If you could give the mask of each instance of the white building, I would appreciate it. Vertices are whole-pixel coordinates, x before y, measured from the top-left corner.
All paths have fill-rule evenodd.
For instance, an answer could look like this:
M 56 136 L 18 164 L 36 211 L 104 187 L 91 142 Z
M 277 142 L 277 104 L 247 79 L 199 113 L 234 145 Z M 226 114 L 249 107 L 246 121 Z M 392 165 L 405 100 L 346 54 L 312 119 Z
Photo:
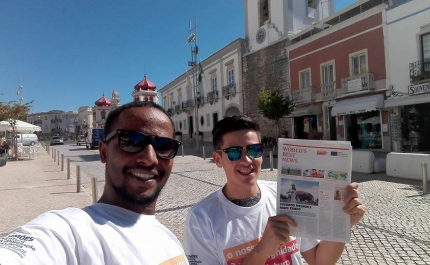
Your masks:
M 45 137 L 49 139 L 52 134 L 58 134 L 64 137 L 74 137 L 75 131 L 70 129 L 73 128 L 78 124 L 77 117 L 78 116 L 76 111 L 51 110 L 46 112 L 33 113 L 28 115 L 27 122 L 41 127 L 42 131 L 45 136 L 40 136 L 40 139 L 44 139 Z
M 111 96 L 111 100 L 110 100 L 103 94 L 104 95 L 93 104 L 95 104 L 93 108 L 92 109 L 92 117 L 91 122 L 88 122 L 88 123 L 90 127 L 88 128 L 104 128 L 107 116 L 108 116 L 109 112 L 116 108 L 120 106 L 120 98 L 118 92 L 114 90 Z
M 239 114 L 243 112 L 242 81 L 242 57 L 244 50 L 244 39 L 237 39 L 213 54 L 181 75 L 159 90 L 162 100 L 162 105 L 168 112 L 174 122 L 176 131 L 182 132 L 182 141 L 195 137 L 197 125 L 200 132 L 203 132 L 203 141 L 211 141 L 211 132 L 213 127 L 216 122 L 226 116 Z
M 387 79 L 389 80 L 389 88 L 384 106 L 390 113 L 390 127 L 392 138 L 392 145 L 393 151 L 430 151 L 430 143 L 427 139 L 430 132 L 424 117 L 430 117 L 430 1 L 426 0 L 392 0 L 386 12 L 387 33 L 386 56 Z

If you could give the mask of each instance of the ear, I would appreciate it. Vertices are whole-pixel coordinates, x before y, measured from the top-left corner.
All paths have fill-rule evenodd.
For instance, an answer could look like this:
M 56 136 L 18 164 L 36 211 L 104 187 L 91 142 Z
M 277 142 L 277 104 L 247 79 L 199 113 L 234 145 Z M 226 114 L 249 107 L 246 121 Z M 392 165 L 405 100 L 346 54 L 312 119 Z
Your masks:
M 108 147 L 106 143 L 104 141 L 100 140 L 99 142 L 99 146 L 98 146 L 100 158 L 101 163 L 106 163 L 107 158 L 108 154 Z
M 223 167 L 222 162 L 221 154 L 218 152 L 213 152 L 212 156 L 213 158 L 213 159 L 218 167 L 221 168 Z

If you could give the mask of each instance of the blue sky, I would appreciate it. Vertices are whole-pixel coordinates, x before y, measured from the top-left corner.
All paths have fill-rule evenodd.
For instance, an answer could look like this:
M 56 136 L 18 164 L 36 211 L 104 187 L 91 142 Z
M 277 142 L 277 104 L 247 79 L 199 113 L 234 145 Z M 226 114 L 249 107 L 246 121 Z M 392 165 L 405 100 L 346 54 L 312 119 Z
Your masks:
M 113 89 L 118 90 L 123 104 L 132 100 L 131 93 L 135 84 L 142 80 L 145 73 L 150 80 L 157 85 L 158 90 L 188 69 L 187 63 L 190 59 L 190 47 L 185 43 L 189 33 L 189 22 L 197 18 L 197 43 L 199 47 L 198 59 L 202 60 L 231 42 L 238 38 L 245 38 L 243 0 L 141 0 L 131 1 L 95 0 L 91 1 L 77 0 L 70 1 L 62 0 L 55 1 L 41 0 L 28 1 L 16 0 L 12 1 L 0 0 L 0 94 L 0 103 L 18 99 L 16 94 L 20 79 L 23 86 L 22 94 L 25 102 L 35 100 L 31 112 L 47 111 L 57 109 L 68 111 L 76 110 L 81 106 L 93 106 L 95 101 L 104 94 L 109 97 Z M 357 0 L 336 0 L 336 11 L 342 9 Z

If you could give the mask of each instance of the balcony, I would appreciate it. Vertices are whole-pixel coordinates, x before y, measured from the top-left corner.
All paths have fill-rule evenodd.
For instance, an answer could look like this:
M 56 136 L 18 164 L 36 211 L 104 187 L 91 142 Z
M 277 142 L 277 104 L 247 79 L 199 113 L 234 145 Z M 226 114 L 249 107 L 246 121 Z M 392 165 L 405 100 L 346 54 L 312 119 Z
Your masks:
M 230 96 L 234 96 L 236 93 L 236 85 L 235 83 L 231 83 L 226 86 L 222 87 L 222 96 L 225 97 L 227 98 L 225 99 L 229 99 Z
M 209 92 L 207 94 L 207 102 L 210 102 L 208 103 L 213 104 L 213 100 L 214 101 L 218 100 L 218 90 L 213 90 L 215 91 Z
M 55 124 L 62 123 L 62 120 L 57 118 L 53 119 L 51 119 L 51 123 L 57 123 Z
M 171 116 L 174 114 L 174 109 L 172 108 L 168 108 L 167 113 L 170 117 Z
M 321 84 L 322 92 L 322 99 L 325 100 L 331 100 L 336 98 L 336 89 L 335 82 L 330 82 L 332 83 Z
M 202 96 L 198 95 L 195 99 L 196 103 L 196 106 L 199 107 L 204 105 L 205 101 L 204 96 Z
M 310 103 L 315 101 L 315 96 L 314 87 L 309 87 L 305 88 L 299 89 L 292 91 L 292 100 L 295 105 Z
M 175 109 L 174 107 L 176 114 L 179 114 L 182 110 L 182 105 L 180 104 L 175 105 Z
M 422 81 L 426 81 L 430 79 L 430 58 L 428 58 L 421 61 L 413 62 L 414 63 L 409 63 L 410 75 L 410 82 L 413 83 L 419 83 Z
M 367 74 L 363 74 L 344 78 L 342 78 L 342 82 L 343 94 L 353 93 L 361 91 L 368 91 L 375 90 L 374 83 L 374 75 L 371 73 L 365 73 Z
M 194 100 L 187 100 L 183 102 L 182 103 L 182 109 L 186 111 L 186 110 L 190 110 L 194 109 L 195 103 L 194 105 Z

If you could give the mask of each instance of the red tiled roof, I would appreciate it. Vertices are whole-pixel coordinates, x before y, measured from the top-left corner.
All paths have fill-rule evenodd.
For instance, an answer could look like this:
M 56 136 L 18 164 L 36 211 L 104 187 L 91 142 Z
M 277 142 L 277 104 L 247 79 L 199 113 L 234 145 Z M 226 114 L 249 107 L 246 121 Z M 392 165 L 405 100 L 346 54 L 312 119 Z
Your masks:
M 111 106 L 111 102 L 103 95 L 100 99 L 98 99 L 95 103 L 96 106 Z
M 146 78 L 146 73 L 144 76 L 144 79 L 134 86 L 134 89 L 137 90 L 150 90 L 155 91 L 156 87 L 156 85 Z

